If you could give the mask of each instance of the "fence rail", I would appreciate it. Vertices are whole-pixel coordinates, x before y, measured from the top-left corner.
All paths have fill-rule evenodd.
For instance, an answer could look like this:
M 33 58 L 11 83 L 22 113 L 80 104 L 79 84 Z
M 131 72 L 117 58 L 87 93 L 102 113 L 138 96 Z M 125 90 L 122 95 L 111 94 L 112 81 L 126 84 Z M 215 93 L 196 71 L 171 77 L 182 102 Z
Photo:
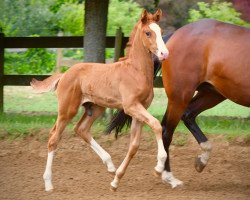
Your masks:
M 4 85 L 15 86 L 26 86 L 30 85 L 31 78 L 35 78 L 41 80 L 48 77 L 48 75 L 12 75 L 4 74 L 4 50 L 8 48 L 67 48 L 84 48 L 84 37 L 80 36 L 65 36 L 43 37 L 6 37 L 0 32 L 0 114 L 4 111 L 3 107 L 4 103 Z M 109 37 L 111 36 L 106 37 L 106 48 L 115 48 L 115 57 L 119 57 L 124 51 L 128 38 L 123 36 L 120 29 L 117 33 L 116 37 Z M 157 87 L 162 87 L 162 81 L 161 77 L 157 77 L 154 86 Z

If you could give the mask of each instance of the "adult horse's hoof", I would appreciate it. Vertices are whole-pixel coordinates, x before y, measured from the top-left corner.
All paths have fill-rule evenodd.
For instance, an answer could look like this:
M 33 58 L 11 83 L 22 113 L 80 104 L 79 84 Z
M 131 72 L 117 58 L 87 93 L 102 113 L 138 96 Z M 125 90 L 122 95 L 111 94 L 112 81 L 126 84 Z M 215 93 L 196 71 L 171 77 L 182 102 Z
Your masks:
M 195 159 L 195 163 L 194 163 L 196 171 L 200 173 L 202 172 L 206 165 L 200 160 L 202 159 L 198 157 Z
M 162 174 L 162 182 L 165 184 L 170 184 L 172 188 L 179 188 L 183 186 L 183 182 L 179 180 L 173 176 L 172 172 L 168 172 L 164 170 Z

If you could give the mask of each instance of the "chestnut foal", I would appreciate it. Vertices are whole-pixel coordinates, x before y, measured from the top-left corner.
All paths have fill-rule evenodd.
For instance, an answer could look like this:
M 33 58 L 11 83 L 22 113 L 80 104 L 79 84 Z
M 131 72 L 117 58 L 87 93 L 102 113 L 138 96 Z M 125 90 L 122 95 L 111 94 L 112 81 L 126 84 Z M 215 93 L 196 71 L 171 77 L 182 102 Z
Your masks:
M 33 79 L 31 85 L 38 93 L 47 92 L 56 89 L 58 101 L 58 113 L 57 120 L 50 133 L 48 144 L 48 155 L 46 168 L 43 176 L 45 183 L 45 190 L 50 192 L 53 188 L 52 181 L 52 165 L 53 157 L 62 133 L 66 126 L 77 113 L 81 105 L 85 106 L 85 111 L 80 120 L 74 128 L 75 132 L 85 140 L 98 155 L 107 166 L 109 172 L 115 172 L 114 180 L 111 183 L 111 189 L 116 190 L 120 180 L 123 176 L 132 158 L 138 150 L 142 126 L 145 123 L 151 127 L 156 136 L 158 146 L 157 163 L 155 169 L 158 173 L 162 173 L 167 156 L 162 139 L 162 128 L 160 122 L 150 114 L 146 110 L 151 103 L 153 98 L 153 75 L 154 71 L 153 66 L 152 54 L 154 54 L 161 60 L 167 59 L 168 51 L 162 39 L 161 31 L 160 27 L 155 23 L 160 20 L 161 14 L 161 10 L 157 10 L 156 14 L 151 14 L 144 10 L 142 15 L 133 32 L 133 38 L 130 42 L 129 52 L 126 58 L 118 62 L 111 64 L 85 63 L 80 63 L 73 66 L 66 72 L 62 74 L 55 74 L 44 80 L 40 81 Z M 128 152 L 125 158 L 117 170 L 112 162 L 111 157 L 92 137 L 90 133 L 90 129 L 94 121 L 102 114 L 106 107 L 113 108 L 124 109 L 125 113 L 132 117 L 131 134 L 131 139 Z

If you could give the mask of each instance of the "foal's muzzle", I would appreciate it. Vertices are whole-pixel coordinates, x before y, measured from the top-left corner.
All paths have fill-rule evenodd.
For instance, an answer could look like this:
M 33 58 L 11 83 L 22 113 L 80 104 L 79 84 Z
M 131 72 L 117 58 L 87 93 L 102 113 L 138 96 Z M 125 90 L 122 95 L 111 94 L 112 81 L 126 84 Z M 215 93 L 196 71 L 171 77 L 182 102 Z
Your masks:
M 167 58 L 169 54 L 169 52 L 159 52 L 157 56 L 160 61 L 162 61 L 166 59 L 167 59 Z

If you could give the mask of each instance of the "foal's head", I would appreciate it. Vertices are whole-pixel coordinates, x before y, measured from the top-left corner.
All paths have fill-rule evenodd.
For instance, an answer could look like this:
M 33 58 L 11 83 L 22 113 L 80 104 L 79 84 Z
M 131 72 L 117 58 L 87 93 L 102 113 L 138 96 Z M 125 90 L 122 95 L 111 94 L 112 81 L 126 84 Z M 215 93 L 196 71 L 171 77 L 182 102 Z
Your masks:
M 160 20 L 162 13 L 162 12 L 159 8 L 154 14 L 148 13 L 145 9 L 143 12 L 141 18 L 141 36 L 144 46 L 151 52 L 156 55 L 159 59 L 159 60 L 163 60 L 167 58 L 169 53 L 167 48 L 163 41 L 161 32 L 161 28 L 155 23 Z

